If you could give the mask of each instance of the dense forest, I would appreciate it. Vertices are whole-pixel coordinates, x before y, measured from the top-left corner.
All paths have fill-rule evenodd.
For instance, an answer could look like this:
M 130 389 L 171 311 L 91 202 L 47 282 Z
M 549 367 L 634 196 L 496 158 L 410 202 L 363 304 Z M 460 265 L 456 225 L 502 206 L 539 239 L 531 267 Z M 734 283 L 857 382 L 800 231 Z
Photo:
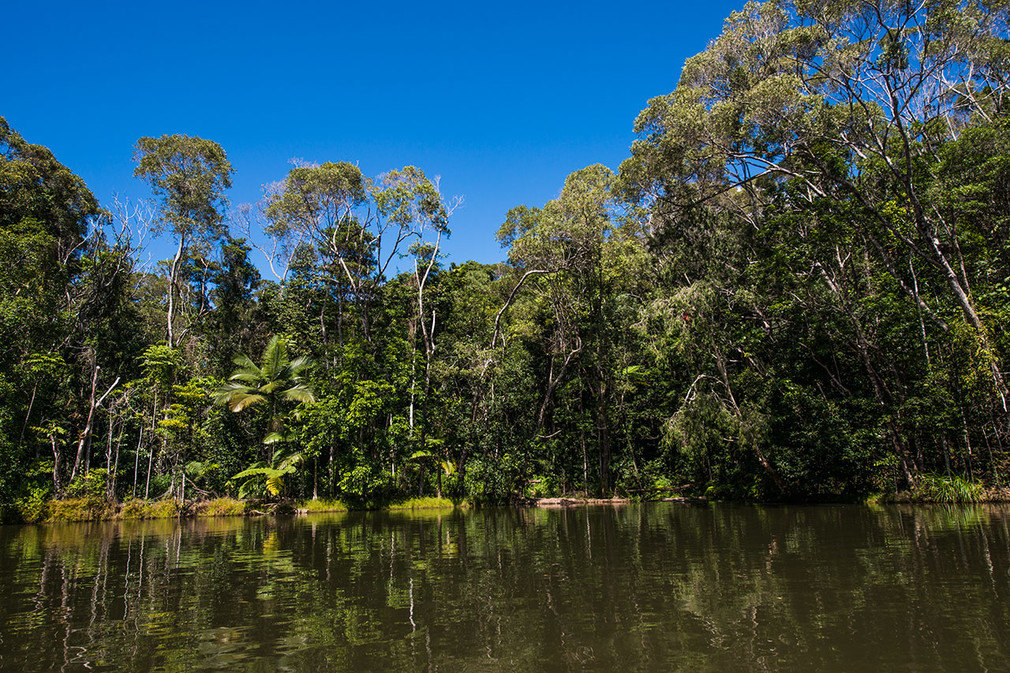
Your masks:
M 497 265 L 447 260 L 439 248 L 451 232 L 455 202 L 416 166 L 369 177 L 348 161 L 296 164 L 253 205 L 231 207 L 226 196 L 234 173 L 223 147 L 208 139 L 175 135 L 140 138 L 133 149 L 137 180 L 153 194 L 152 201 L 101 204 L 74 172 L 0 120 L 0 500 L 11 517 L 26 516 L 49 500 L 98 491 L 107 499 L 197 499 L 226 493 L 245 498 L 337 498 L 356 506 L 376 506 L 406 497 L 436 495 L 486 504 L 557 494 L 652 496 L 673 493 L 744 499 L 851 498 L 938 483 L 1001 487 L 1010 467 L 1006 361 L 1010 315 L 1010 28 L 1010 3 L 985 0 L 774 0 L 735 12 L 705 51 L 687 61 L 674 91 L 650 100 L 635 122 L 637 138 L 617 172 L 596 164 L 570 174 L 553 201 L 511 208 L 496 233 L 508 260 Z M 172 243 L 170 259 L 150 262 L 151 236 Z

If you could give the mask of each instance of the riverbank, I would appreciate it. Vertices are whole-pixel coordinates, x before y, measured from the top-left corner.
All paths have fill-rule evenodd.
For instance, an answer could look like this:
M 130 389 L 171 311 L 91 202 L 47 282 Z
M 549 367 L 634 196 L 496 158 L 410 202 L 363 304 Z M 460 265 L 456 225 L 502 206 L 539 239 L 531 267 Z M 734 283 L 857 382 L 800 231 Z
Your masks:
M 217 517 L 229 516 L 300 515 L 316 513 L 336 513 L 360 510 L 391 511 L 446 510 L 471 507 L 469 502 L 455 502 L 447 498 L 431 497 L 413 498 L 376 507 L 356 507 L 337 499 L 320 499 L 295 502 L 290 501 L 268 502 L 221 497 L 202 501 L 148 500 L 132 499 L 119 503 L 109 503 L 102 499 L 80 498 L 48 501 L 31 507 L 20 507 L 9 513 L 3 523 L 68 523 L 72 522 Z M 610 498 L 561 497 L 549 498 L 527 498 L 514 503 L 520 507 L 561 508 L 588 506 L 619 506 L 642 501 L 636 499 L 616 497 Z M 662 502 L 707 502 L 706 498 L 666 497 L 654 500 Z
M 582 506 L 617 506 L 629 504 L 635 502 L 670 502 L 693 503 L 705 503 L 710 500 L 705 497 L 663 497 L 644 500 L 616 496 L 612 498 L 585 498 L 567 497 L 545 498 L 534 498 L 519 502 L 521 505 L 545 508 L 562 508 Z
M 266 502 L 221 497 L 201 501 L 153 500 L 131 499 L 118 503 L 112 503 L 100 498 L 78 498 L 29 503 L 7 508 L 0 519 L 0 523 L 68 523 L 72 522 L 244 516 L 345 512 L 357 509 L 379 509 L 391 511 L 449 509 L 464 506 L 446 498 L 414 498 L 392 503 L 380 508 L 353 507 L 338 499 Z
M 0 523 L 60 523 L 96 521 L 279 515 L 304 515 L 314 513 L 337 513 L 358 510 L 402 511 L 425 510 L 449 510 L 471 506 L 467 501 L 456 502 L 447 498 L 429 497 L 413 498 L 380 506 L 355 506 L 338 499 L 269 502 L 221 497 L 198 501 L 152 500 L 131 499 L 118 503 L 110 503 L 101 498 L 82 498 L 21 503 L 0 512 Z M 852 498 L 846 502 L 873 504 L 953 504 L 1010 502 L 1010 487 L 986 486 L 960 479 L 920 475 L 915 490 L 878 494 L 863 498 Z M 612 498 L 591 498 L 571 496 L 519 499 L 514 504 L 521 507 L 552 508 L 567 508 L 593 506 L 621 506 L 641 501 L 698 504 L 719 501 L 700 496 L 680 496 L 643 499 L 616 496 Z

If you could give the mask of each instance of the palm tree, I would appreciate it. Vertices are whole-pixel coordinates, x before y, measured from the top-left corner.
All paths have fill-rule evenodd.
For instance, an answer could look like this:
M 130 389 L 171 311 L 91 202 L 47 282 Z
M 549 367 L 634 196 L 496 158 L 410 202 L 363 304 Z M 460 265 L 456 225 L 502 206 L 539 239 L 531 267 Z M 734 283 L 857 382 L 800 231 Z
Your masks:
M 263 488 L 269 496 L 277 497 L 283 490 L 283 476 L 296 472 L 303 462 L 304 457 L 301 452 L 285 453 L 278 449 L 269 464 L 265 461 L 261 461 L 238 473 L 231 478 L 231 483 L 240 482 L 239 491 L 239 497 L 244 498 L 257 493 L 261 493 Z
M 278 335 L 271 339 L 264 351 L 261 365 L 257 365 L 246 355 L 238 355 L 232 360 L 238 367 L 227 383 L 217 390 L 214 396 L 215 403 L 228 405 L 233 412 L 239 412 L 251 406 L 264 404 L 269 405 L 269 429 L 262 443 L 275 447 L 271 459 L 258 462 L 234 476 L 232 480 L 244 480 L 240 489 L 240 498 L 263 486 L 269 495 L 278 496 L 283 488 L 282 477 L 295 471 L 302 462 L 302 452 L 286 450 L 282 446 L 291 439 L 283 430 L 284 414 L 280 411 L 283 403 L 313 402 L 315 398 L 310 386 L 302 379 L 302 374 L 312 363 L 308 357 L 289 358 L 289 338 Z
M 284 417 L 280 409 L 282 402 L 311 402 L 315 400 L 311 387 L 302 378 L 302 374 L 313 362 L 305 356 L 290 359 L 288 352 L 290 341 L 288 337 L 277 335 L 272 338 L 265 349 L 262 358 L 262 365 L 257 365 L 247 355 L 241 354 L 232 359 L 238 367 L 227 383 L 217 390 L 214 396 L 215 403 L 228 405 L 233 412 L 239 412 L 251 406 L 263 404 L 269 405 L 269 430 L 263 441 L 268 445 L 285 439 L 282 433 Z

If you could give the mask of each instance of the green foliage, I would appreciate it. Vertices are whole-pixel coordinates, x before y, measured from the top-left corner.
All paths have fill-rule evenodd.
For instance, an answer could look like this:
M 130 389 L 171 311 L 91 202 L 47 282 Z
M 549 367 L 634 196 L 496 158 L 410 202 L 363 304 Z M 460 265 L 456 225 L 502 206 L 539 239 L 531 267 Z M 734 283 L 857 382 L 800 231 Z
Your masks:
M 26 523 L 39 523 L 45 521 L 50 516 L 49 504 L 52 496 L 51 489 L 45 488 L 32 488 L 29 492 L 27 496 L 18 501 L 17 506 L 17 517 L 19 521 Z
M 78 476 L 75 480 L 70 483 L 67 489 L 67 495 L 72 499 L 93 499 L 97 500 L 104 499 L 107 487 L 108 471 L 103 468 L 96 468 Z
M 344 512 L 348 510 L 348 506 L 341 501 L 336 499 L 310 499 L 298 503 L 297 508 L 308 513 L 319 512 Z
M 289 353 L 291 342 L 287 336 L 275 335 L 267 345 L 262 356 L 262 365 L 256 365 L 247 355 L 237 355 L 233 363 L 239 367 L 230 377 L 228 382 L 217 390 L 213 396 L 215 403 L 227 406 L 236 413 L 255 405 L 262 405 L 269 408 L 271 433 L 281 430 L 283 419 L 281 404 L 313 402 L 315 398 L 311 388 L 303 379 L 303 375 L 312 364 L 311 360 L 304 356 L 291 359 Z
M 73 498 L 61 500 L 53 500 L 48 503 L 48 522 L 57 523 L 102 520 L 113 518 L 116 512 L 115 508 L 102 499 L 92 498 Z
M 196 507 L 196 515 L 200 517 L 235 516 L 243 516 L 246 512 L 246 503 L 242 501 L 227 497 L 219 497 L 198 503 Z
M 549 476 L 534 476 L 530 481 L 529 485 L 526 491 L 526 496 L 534 498 L 544 498 L 555 497 L 559 495 L 559 489 L 556 479 Z
M 391 510 L 413 510 L 452 509 L 456 506 L 454 502 L 446 498 L 430 497 L 420 497 L 416 498 L 412 498 L 399 502 L 392 503 L 387 507 Z
M 134 176 L 144 179 L 151 187 L 154 194 L 162 199 L 161 221 L 171 226 L 179 237 L 216 235 L 223 218 L 222 212 L 225 202 L 222 192 L 231 186 L 232 167 L 220 145 L 212 141 L 183 135 L 164 135 L 158 138 L 142 137 L 136 143 L 134 158 L 137 163 Z
M 151 501 L 134 498 L 129 498 L 120 506 L 119 517 L 123 519 L 155 519 L 174 518 L 180 516 L 181 510 L 178 502 L 171 499 Z
M 276 454 L 271 465 L 257 464 L 240 472 L 232 477 L 232 482 L 239 483 L 239 498 L 270 496 L 268 497 L 275 498 L 284 492 L 284 477 L 297 471 L 303 460 L 303 455 L 299 453 L 292 453 L 285 455 Z
M 955 503 L 971 503 L 980 502 L 984 495 L 984 489 L 981 484 L 968 481 L 958 476 L 947 477 L 936 475 L 923 474 L 918 476 L 915 487 L 910 495 L 916 501 L 954 504 Z
M 357 507 L 377 507 L 386 505 L 394 494 L 394 480 L 392 474 L 373 463 L 364 461 L 358 463 L 342 474 L 339 483 L 339 490 L 345 501 Z

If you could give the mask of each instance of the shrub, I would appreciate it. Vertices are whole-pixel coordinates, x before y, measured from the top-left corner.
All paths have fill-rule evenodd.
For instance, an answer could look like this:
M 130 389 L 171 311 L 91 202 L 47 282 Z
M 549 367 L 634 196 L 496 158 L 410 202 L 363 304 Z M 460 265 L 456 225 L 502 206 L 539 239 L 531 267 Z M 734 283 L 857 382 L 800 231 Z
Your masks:
M 549 476 L 534 476 L 530 481 L 525 494 L 534 498 L 543 498 L 552 497 L 558 494 L 559 489 L 555 479 Z
M 68 499 L 92 498 L 95 499 L 103 499 L 105 495 L 108 472 L 105 468 L 97 468 L 81 474 L 74 479 L 68 487 L 67 492 Z
M 171 518 L 179 516 L 180 510 L 178 503 L 174 500 L 147 501 L 140 499 L 130 498 L 124 502 L 120 509 L 119 516 L 124 519 L 140 519 Z
M 134 498 L 128 498 L 122 504 L 120 510 L 120 517 L 124 519 L 142 519 L 147 518 L 147 510 L 148 504 L 145 500 Z
M 172 518 L 180 515 L 180 510 L 179 503 L 171 499 L 148 503 L 148 510 L 149 516 L 145 518 Z
M 339 486 L 346 499 L 358 507 L 373 507 L 381 505 L 388 501 L 393 492 L 393 478 L 389 472 L 374 465 L 366 464 L 359 464 L 344 474 L 340 482 Z
M 49 514 L 49 497 L 50 493 L 49 489 L 41 488 L 32 488 L 28 496 L 18 501 L 17 506 L 17 518 L 24 523 L 36 523 L 46 520 Z

